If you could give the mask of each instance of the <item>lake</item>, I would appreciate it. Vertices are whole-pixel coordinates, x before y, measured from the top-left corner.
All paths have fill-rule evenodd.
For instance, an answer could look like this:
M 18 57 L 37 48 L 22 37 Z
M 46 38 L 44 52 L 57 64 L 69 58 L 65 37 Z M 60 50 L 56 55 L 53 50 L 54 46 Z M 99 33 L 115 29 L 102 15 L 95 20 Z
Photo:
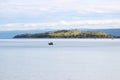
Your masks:
M 118 39 L 0 39 L 0 80 L 120 80 L 120 40 Z M 47 44 L 51 41 L 54 42 L 54 45 L 50 46 Z

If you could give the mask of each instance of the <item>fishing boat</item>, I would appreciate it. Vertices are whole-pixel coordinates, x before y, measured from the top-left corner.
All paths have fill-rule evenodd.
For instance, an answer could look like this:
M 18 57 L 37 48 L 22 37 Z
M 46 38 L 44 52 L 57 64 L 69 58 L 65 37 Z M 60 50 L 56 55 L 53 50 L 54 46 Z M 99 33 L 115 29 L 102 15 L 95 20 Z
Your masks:
M 48 45 L 53 45 L 53 42 L 49 42 Z

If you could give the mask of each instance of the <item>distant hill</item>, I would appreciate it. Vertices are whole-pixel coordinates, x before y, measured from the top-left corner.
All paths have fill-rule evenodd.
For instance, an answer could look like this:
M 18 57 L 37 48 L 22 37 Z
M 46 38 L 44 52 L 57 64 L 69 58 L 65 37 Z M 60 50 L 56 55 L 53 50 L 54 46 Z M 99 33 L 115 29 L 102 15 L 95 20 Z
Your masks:
M 120 36 L 120 29 L 92 29 L 89 31 L 94 31 L 103 32 L 116 36 Z
M 15 35 L 20 34 L 25 34 L 30 33 L 31 34 L 36 33 L 40 33 L 50 31 L 52 30 L 46 29 L 44 30 L 24 30 L 12 31 L 0 31 L 0 38 L 3 39 L 8 39 L 9 37 L 9 39 L 14 37 Z
M 13 37 L 16 38 L 118 38 L 115 36 L 111 35 L 104 32 L 93 32 L 95 31 L 89 32 L 91 31 L 87 32 L 78 30 L 60 30 L 58 31 L 52 31 L 43 33 L 29 34 L 20 34 Z
M 43 30 L 23 30 L 19 31 L 21 30 L 17 31 L 0 31 L 0 37 L 1 39 L 6 38 L 12 38 L 16 35 L 21 34 L 31 34 L 38 33 L 42 33 L 50 31 L 55 31 L 57 30 L 49 29 L 45 29 Z M 120 36 L 120 29 L 119 28 L 117 29 L 86 29 L 82 28 L 84 29 L 76 29 L 79 30 L 84 31 L 88 31 L 92 32 L 90 31 L 97 32 L 104 32 L 108 34 L 110 34 L 114 36 Z

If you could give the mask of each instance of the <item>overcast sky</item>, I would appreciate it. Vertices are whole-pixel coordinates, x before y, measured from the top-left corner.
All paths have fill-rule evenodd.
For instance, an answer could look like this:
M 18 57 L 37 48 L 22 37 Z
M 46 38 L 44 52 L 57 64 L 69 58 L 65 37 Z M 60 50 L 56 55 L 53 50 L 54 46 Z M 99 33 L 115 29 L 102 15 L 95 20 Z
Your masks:
M 49 28 L 55 29 L 59 29 L 84 28 L 120 28 L 120 0 L 0 0 L 0 30 L 20 30 L 39 29 L 45 29 Z

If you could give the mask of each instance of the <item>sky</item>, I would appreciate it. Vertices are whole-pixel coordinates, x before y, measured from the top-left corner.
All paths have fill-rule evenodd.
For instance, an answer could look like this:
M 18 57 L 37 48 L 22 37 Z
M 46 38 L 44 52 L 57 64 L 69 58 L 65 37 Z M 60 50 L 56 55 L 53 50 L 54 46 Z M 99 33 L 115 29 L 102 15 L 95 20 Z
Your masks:
M 87 28 L 91 29 L 106 28 L 120 28 L 120 0 L 0 0 L 0 31 L 19 30 L 26 30 L 45 29 L 66 29 Z

